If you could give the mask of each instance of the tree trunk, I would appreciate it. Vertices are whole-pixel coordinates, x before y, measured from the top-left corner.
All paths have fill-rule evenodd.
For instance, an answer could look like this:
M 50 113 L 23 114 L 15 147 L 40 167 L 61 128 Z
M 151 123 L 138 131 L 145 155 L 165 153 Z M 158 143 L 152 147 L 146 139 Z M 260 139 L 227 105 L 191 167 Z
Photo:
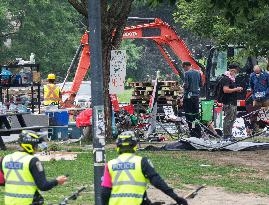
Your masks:
M 104 18 L 105 25 L 103 25 L 102 33 L 103 49 L 103 58 L 104 80 L 104 92 L 105 96 L 104 101 L 105 112 L 106 130 L 106 137 L 112 137 L 112 111 L 111 102 L 109 94 L 110 69 L 111 49 L 118 49 L 120 45 L 122 38 L 123 33 L 127 20 L 129 14 L 131 10 L 131 7 L 133 0 L 115 0 L 112 4 L 107 14 L 106 21 Z M 114 31 L 114 36 L 111 35 Z
M 131 10 L 131 6 L 134 0 L 112 0 L 110 6 L 108 7 L 108 0 L 101 0 L 102 29 L 102 56 L 103 60 L 104 88 L 104 107 L 106 127 L 106 136 L 111 138 L 112 134 L 111 119 L 112 114 L 111 109 L 111 103 L 109 93 L 110 68 L 110 64 L 111 52 L 112 49 L 118 49 L 120 45 L 122 38 L 123 33 L 127 20 L 129 14 Z M 86 17 L 87 17 L 87 0 L 68 0 L 71 5 L 80 13 Z M 111 35 L 114 31 L 114 36 Z

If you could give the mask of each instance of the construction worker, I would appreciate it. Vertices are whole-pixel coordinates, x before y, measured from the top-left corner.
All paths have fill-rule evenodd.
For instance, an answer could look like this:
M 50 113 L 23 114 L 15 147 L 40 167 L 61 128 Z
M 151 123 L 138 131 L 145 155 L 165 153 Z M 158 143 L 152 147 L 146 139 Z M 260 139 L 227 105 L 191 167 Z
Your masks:
M 31 131 L 23 131 L 19 136 L 19 140 L 20 150 L 12 154 L 6 156 L 1 160 L 0 158 L 0 182 L 4 180 L 5 190 L 5 205 L 26 205 L 43 204 L 44 200 L 39 191 L 47 191 L 58 185 L 63 185 L 68 178 L 65 176 L 60 176 L 55 179 L 51 181 L 47 181 L 45 174 L 44 169 L 41 163 L 38 158 L 33 156 L 34 153 L 38 147 L 38 145 L 43 145 L 43 138 L 35 132 Z M 5 177 L 1 181 L 1 173 Z
M 167 195 L 174 199 L 178 204 L 183 205 L 188 205 L 187 201 L 183 198 L 179 197 L 176 193 L 174 193 L 173 189 L 169 187 L 155 170 L 152 164 L 149 159 L 135 155 L 137 147 L 137 141 L 133 132 L 131 131 L 126 131 L 119 135 L 116 142 L 117 148 L 116 148 L 119 155 L 116 159 L 110 160 L 106 165 L 102 185 L 101 198 L 102 196 L 102 204 L 105 205 L 109 204 L 110 205 L 147 205 L 152 204 L 148 198 L 146 193 L 148 180 L 153 186 L 159 189 Z
M 44 105 L 46 106 L 55 105 L 59 105 L 59 103 L 61 100 L 61 98 L 60 87 L 55 84 L 55 80 L 56 78 L 55 74 L 48 74 L 47 81 L 48 79 L 48 84 L 46 85 L 44 85 Z

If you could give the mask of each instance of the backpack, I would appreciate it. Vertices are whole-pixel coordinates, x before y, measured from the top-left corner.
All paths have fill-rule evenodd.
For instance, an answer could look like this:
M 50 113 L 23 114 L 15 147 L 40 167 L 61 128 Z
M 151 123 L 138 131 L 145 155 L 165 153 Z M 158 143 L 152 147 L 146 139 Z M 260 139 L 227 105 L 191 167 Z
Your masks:
M 223 88 L 221 82 L 221 80 L 225 77 L 227 77 L 223 74 L 219 76 L 218 76 L 216 80 L 216 84 L 214 88 L 213 93 L 212 95 L 214 100 L 216 100 L 220 103 L 224 102 L 223 101 L 223 96 L 224 98 L 222 90 Z

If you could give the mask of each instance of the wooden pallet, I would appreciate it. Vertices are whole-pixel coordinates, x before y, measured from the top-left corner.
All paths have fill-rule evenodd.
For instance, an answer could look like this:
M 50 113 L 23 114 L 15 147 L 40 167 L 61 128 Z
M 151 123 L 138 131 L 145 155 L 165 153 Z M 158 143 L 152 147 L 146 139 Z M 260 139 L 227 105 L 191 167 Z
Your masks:
M 162 81 L 157 83 L 161 86 L 167 86 L 172 87 L 179 86 L 179 83 L 176 81 Z
M 152 95 L 152 92 L 154 91 L 140 90 L 134 90 L 132 94 L 132 96 L 143 96 Z
M 159 90 L 158 93 L 159 96 L 178 96 L 182 93 L 180 91 L 176 91 L 166 90 Z
M 138 95 L 140 96 L 131 96 L 131 100 L 134 100 L 132 99 L 137 100 L 150 100 L 151 96 L 147 95 L 147 96 Z
M 149 87 L 143 86 L 138 86 L 140 87 L 135 87 L 135 89 L 133 90 L 138 91 L 144 91 L 142 90 L 147 91 L 152 91 L 153 90 L 153 86 Z
M 149 100 L 137 99 L 132 99 L 130 100 L 131 104 L 135 105 L 138 104 L 147 104 L 148 107 L 149 103 Z
M 130 84 L 129 82 L 129 86 L 134 87 L 144 87 L 153 86 L 152 82 L 131 82 Z

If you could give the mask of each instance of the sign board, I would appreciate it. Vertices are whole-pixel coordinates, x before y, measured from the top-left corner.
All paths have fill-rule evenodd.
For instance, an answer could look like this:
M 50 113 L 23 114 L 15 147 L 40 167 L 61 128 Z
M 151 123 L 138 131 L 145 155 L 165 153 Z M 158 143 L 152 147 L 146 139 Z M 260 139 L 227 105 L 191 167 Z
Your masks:
M 126 74 L 127 57 L 126 52 L 125 50 L 113 50 L 111 51 L 110 70 L 110 77 L 109 90 L 109 94 L 118 94 L 123 92 L 124 90 L 124 85 Z
M 258 112 L 257 121 L 268 121 L 269 119 L 269 109 L 267 108 L 261 108 Z
M 247 133 L 246 128 L 244 121 L 244 119 L 242 118 L 237 118 L 233 126 L 232 131 L 233 137 L 239 138 L 243 138 L 247 137 Z
M 172 117 L 172 119 L 177 118 L 174 113 L 174 111 L 172 106 L 163 106 L 163 108 L 165 115 L 167 119 L 171 119 Z
M 96 133 L 96 138 L 100 139 L 105 138 L 105 131 L 104 114 L 104 107 L 102 106 L 95 106 L 94 108 L 94 112 Z

